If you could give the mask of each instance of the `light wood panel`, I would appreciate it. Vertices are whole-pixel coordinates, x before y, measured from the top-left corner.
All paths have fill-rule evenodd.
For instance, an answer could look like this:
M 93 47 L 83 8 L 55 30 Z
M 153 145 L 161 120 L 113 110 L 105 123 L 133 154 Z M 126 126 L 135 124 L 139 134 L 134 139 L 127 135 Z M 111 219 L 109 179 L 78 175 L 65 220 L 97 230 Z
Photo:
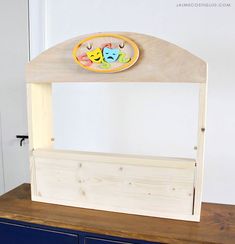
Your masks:
M 32 83 L 68 82 L 189 82 L 202 83 L 206 82 L 206 63 L 198 57 L 183 49 L 173 44 L 155 37 L 141 34 L 125 32 L 116 33 L 127 37 L 136 42 L 140 50 L 140 55 L 139 59 L 135 65 L 129 69 L 115 74 L 99 74 L 85 70 L 75 63 L 72 56 L 72 51 L 75 45 L 87 36 L 82 36 L 66 41 L 47 50 L 28 64 L 27 69 L 27 82 Z
M 38 148 L 51 148 L 53 144 L 52 145 L 53 140 L 52 123 L 52 88 L 50 83 L 46 83 L 44 84 L 27 84 L 27 93 L 28 115 L 28 130 L 29 136 L 30 150 Z
M 43 147 L 44 148 L 52 148 L 53 145 L 52 132 L 52 87 L 50 83 L 43 84 L 27 84 L 27 95 L 28 117 L 28 124 L 29 144 L 29 148 L 30 152 L 37 148 Z M 31 190 L 33 195 L 35 195 L 37 191 L 36 176 L 36 170 L 34 162 L 34 159 L 31 154 L 29 158 L 30 164 L 30 176 L 32 185 Z
M 33 186 L 36 185 L 36 195 L 34 190 L 32 200 L 53 203 L 64 205 L 112 211 L 160 217 L 192 220 L 194 172 L 195 172 L 195 161 L 190 159 L 180 159 L 145 157 L 92 153 L 50 150 L 35 150 L 33 153 L 33 162 L 36 175 L 33 179 Z
M 207 100 L 207 83 L 203 83 L 205 84 L 200 84 L 199 93 L 199 105 L 198 126 L 198 139 L 197 148 L 196 165 L 197 163 L 195 178 L 195 192 L 194 209 L 194 213 L 195 215 L 200 216 L 201 208 L 202 197 L 203 183 L 204 163 L 205 138 L 206 126 L 206 120 Z

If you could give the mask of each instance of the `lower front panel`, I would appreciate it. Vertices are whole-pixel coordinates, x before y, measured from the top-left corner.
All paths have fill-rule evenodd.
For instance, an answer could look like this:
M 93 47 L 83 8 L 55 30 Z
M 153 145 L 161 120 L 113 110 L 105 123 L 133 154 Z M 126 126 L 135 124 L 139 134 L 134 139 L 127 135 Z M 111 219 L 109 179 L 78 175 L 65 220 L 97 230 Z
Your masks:
M 192 210 L 193 204 L 195 161 L 165 158 L 139 157 L 84 153 L 74 153 L 53 150 L 49 151 L 35 151 L 31 159 L 32 173 L 32 193 L 33 200 L 64 205 L 95 209 L 151 216 L 181 219 L 193 220 Z

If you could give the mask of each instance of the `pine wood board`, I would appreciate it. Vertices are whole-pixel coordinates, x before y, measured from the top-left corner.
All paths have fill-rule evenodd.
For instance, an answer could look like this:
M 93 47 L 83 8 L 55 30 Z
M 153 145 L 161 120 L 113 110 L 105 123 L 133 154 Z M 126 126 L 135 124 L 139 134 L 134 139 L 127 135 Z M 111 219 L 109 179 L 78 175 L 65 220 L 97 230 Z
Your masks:
M 192 215 L 193 208 L 194 186 L 195 161 L 190 159 L 161 158 L 130 156 L 83 152 L 75 152 L 55 150 L 44 150 L 33 150 L 31 159 L 33 191 L 32 200 L 71 206 L 105 210 L 110 211 L 171 218 L 193 220 L 198 220 L 198 216 Z

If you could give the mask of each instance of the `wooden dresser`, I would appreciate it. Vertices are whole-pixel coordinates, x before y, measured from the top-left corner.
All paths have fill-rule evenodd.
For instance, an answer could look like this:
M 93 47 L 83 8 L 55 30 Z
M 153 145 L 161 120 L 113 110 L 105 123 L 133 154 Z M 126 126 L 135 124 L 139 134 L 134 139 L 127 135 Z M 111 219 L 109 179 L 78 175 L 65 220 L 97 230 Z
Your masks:
M 142 243 L 187 243 L 191 244 L 196 243 L 228 243 L 235 244 L 235 206 L 207 203 L 203 203 L 202 208 L 202 214 L 200 223 L 164 219 L 101 211 L 62 206 L 36 202 L 32 202 L 30 196 L 30 184 L 24 184 L 0 197 L 0 244 L 27 244 L 31 243 L 36 244 L 97 244 Z

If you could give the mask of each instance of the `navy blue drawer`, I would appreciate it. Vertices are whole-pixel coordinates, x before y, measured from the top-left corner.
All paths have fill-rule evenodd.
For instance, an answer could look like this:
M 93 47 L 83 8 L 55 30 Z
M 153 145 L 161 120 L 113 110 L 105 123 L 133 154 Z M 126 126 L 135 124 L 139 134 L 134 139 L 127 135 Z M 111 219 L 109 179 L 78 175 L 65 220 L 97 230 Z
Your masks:
M 0 222 L 0 243 L 3 244 L 58 244 L 78 244 L 79 240 L 78 235 L 54 231 L 46 230 L 43 229 L 30 227 L 7 223 Z
M 85 237 L 85 244 L 133 244 L 135 243 L 131 242 L 118 241 L 105 239 L 93 237 Z

